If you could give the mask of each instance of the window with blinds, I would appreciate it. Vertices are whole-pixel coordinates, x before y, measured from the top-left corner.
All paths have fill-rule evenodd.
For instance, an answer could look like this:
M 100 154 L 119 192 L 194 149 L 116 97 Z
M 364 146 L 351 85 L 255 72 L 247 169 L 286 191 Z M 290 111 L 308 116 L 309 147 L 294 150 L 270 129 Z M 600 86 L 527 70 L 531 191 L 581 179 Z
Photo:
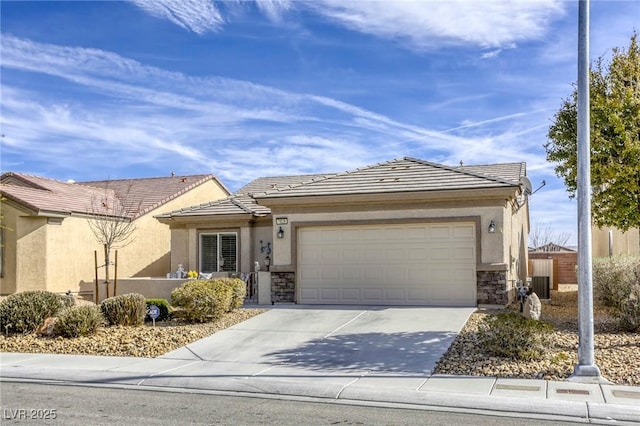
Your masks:
M 204 273 L 219 272 L 237 272 L 237 233 L 212 233 L 210 234 L 200 234 L 200 272 Z

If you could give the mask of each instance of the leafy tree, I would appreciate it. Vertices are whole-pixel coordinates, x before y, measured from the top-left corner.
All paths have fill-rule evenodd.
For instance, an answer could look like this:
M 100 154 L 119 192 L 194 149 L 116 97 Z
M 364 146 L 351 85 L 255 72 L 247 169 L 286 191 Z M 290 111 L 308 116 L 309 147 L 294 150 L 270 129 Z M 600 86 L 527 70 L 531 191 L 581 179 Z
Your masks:
M 593 222 L 600 227 L 609 226 L 625 231 L 640 226 L 640 50 L 637 33 L 633 33 L 628 50 L 613 48 L 611 61 L 607 64 L 601 56 L 590 69 L 591 171 Z M 547 160 L 556 163 L 555 171 L 558 176 L 563 178 L 571 198 L 575 197 L 577 188 L 577 88 L 574 84 L 573 94 L 563 101 L 561 108 L 555 115 L 553 123 L 548 132 L 548 141 L 545 145 Z

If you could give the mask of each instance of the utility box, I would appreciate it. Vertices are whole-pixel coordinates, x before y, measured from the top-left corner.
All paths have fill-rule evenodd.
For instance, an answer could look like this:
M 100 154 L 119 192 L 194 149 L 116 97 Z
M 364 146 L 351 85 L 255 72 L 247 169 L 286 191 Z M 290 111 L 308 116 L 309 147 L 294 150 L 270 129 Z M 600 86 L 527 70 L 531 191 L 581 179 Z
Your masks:
M 531 282 L 533 292 L 535 292 L 539 299 L 550 299 L 550 277 L 546 276 L 533 276 Z

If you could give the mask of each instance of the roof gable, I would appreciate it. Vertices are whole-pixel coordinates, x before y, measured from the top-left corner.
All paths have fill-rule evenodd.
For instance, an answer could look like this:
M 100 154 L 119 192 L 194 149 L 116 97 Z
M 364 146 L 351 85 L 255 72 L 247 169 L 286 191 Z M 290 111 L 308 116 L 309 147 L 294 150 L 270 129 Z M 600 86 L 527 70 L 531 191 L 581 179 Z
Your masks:
M 458 168 L 446 166 L 409 157 L 406 157 L 343 173 L 327 176 L 323 179 L 308 182 L 295 186 L 274 189 L 261 194 L 253 194 L 257 199 L 306 196 L 368 194 L 381 193 L 423 191 L 445 191 L 465 189 L 476 189 L 516 187 L 520 184 L 517 179 L 512 180 L 517 173 L 512 172 L 515 167 L 503 168 L 510 171 L 506 177 L 499 176 L 503 171 L 499 166 L 480 166 L 473 168 Z M 481 173 L 483 171 L 492 173 Z
M 234 194 L 224 199 L 189 207 L 159 215 L 155 218 L 165 219 L 179 217 L 209 216 L 218 215 L 249 215 L 257 217 L 265 216 L 271 213 L 270 209 L 257 203 L 251 196 L 240 194 Z

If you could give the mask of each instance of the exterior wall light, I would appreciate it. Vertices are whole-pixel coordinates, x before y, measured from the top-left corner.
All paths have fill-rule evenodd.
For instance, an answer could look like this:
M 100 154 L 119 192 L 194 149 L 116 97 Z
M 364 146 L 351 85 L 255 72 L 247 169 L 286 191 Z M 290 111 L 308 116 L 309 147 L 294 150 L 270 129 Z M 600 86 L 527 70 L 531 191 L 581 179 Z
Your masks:
M 488 232 L 491 233 L 495 233 L 496 229 L 496 225 L 494 221 L 492 220 L 491 220 L 488 228 Z
M 282 227 L 279 227 L 279 229 L 277 233 L 277 238 L 282 239 L 284 236 L 284 231 Z

